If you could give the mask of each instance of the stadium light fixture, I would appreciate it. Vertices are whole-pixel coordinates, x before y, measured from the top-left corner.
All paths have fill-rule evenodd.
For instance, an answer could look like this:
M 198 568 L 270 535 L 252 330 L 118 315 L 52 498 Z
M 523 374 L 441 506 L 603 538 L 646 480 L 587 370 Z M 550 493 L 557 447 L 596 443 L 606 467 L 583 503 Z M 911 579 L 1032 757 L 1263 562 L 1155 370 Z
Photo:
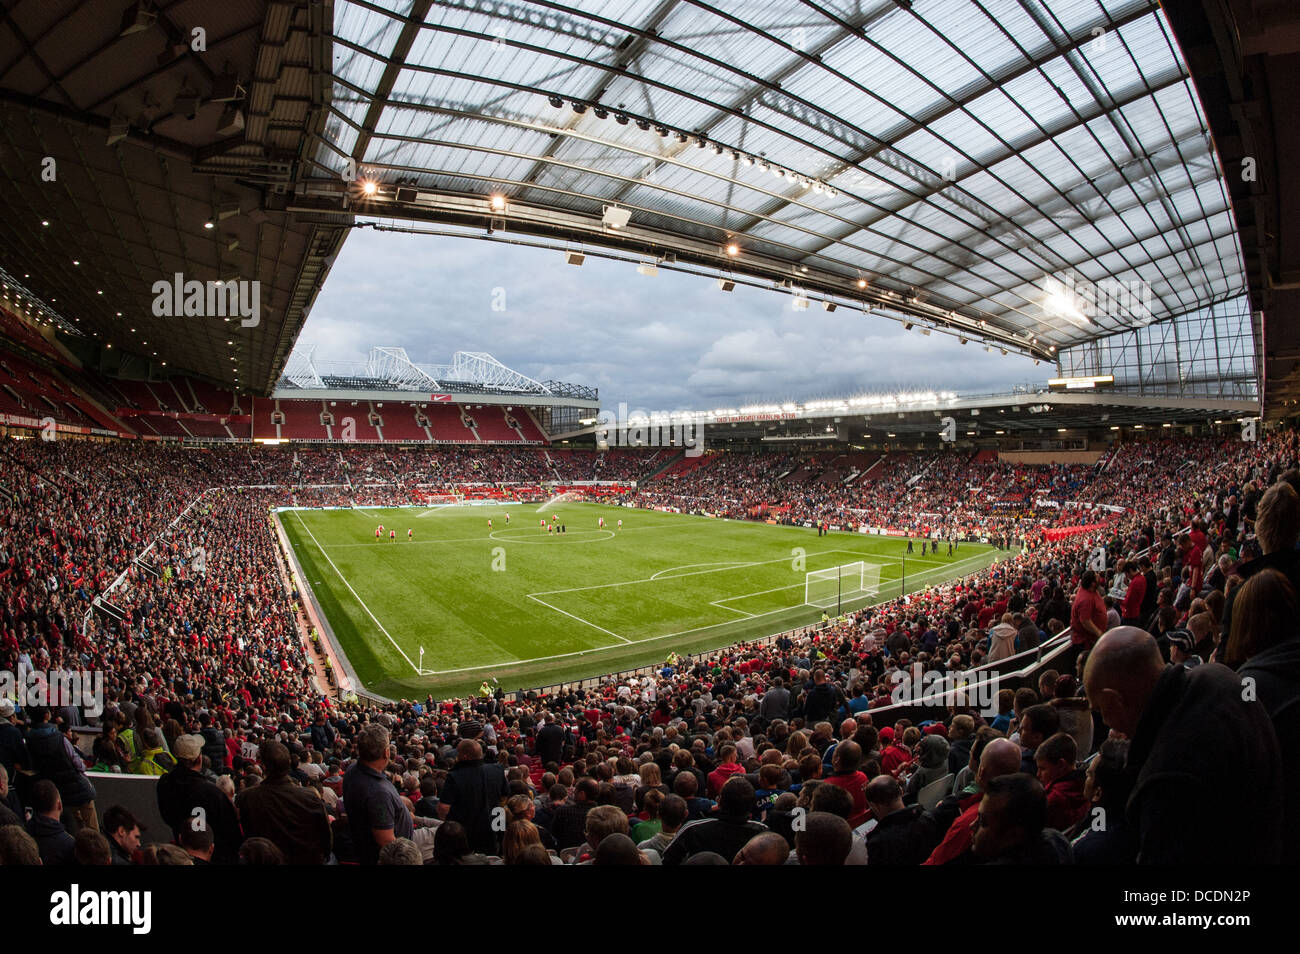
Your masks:
M 493 193 L 490 198 L 490 208 L 494 211 L 500 212 L 506 209 L 507 202 L 505 196 L 498 193 Z
M 731 243 L 726 246 L 726 254 L 729 256 L 734 257 L 738 255 L 740 251 L 739 245 L 735 243 Z
M 575 113 L 580 115 L 585 113 L 587 109 L 586 104 L 575 101 L 571 103 L 572 108 Z
M 602 221 L 606 228 L 617 229 L 626 227 L 630 219 L 631 211 L 627 209 L 616 206 L 606 206 L 603 211 L 603 216 Z
M 867 280 L 863 278 L 859 278 L 857 281 L 857 287 L 860 289 L 865 289 L 867 286 Z
M 639 274 L 650 277 L 657 276 L 657 265 L 653 263 L 641 263 L 636 267 Z
M 827 312 L 827 313 L 831 313 L 835 311 L 837 307 L 836 303 L 829 301 L 823 301 L 823 310 Z
M 566 251 L 566 262 L 571 265 L 580 266 L 585 262 L 585 254 L 575 251 Z
M 734 280 L 723 278 L 719 278 L 717 281 L 718 288 L 725 292 L 730 292 L 734 290 L 736 284 Z
M 911 331 L 914 326 L 911 322 L 904 322 L 903 327 L 905 331 Z
M 378 187 L 376 183 L 372 180 L 363 180 L 361 187 L 363 193 L 368 196 L 372 196 L 377 193 Z
M 564 104 L 562 98 L 553 95 L 548 98 L 548 101 L 553 108 L 562 108 Z
M 594 115 L 598 118 L 603 120 L 608 118 L 609 114 L 607 110 L 604 107 L 598 106 L 593 109 Z

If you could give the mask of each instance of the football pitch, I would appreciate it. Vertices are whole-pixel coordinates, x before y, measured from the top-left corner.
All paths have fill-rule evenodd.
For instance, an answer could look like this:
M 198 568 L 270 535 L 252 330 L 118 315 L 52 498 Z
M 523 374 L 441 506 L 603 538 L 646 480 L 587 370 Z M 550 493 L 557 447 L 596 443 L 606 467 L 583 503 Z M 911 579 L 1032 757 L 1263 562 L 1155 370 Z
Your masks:
M 467 693 L 495 677 L 506 691 L 533 688 L 662 662 L 670 651 L 693 653 L 819 621 L 823 609 L 804 604 L 806 573 L 861 561 L 879 567 L 879 591 L 843 600 L 844 611 L 897 596 L 905 585 L 908 592 L 982 569 L 998 557 L 993 547 L 963 542 L 953 557 L 915 554 L 905 557 L 904 539 L 843 532 L 819 537 L 814 530 L 564 501 L 540 513 L 536 504 L 281 511 L 279 515 L 304 578 L 356 674 L 370 691 L 394 698 Z M 554 516 L 566 532 L 548 532 L 541 522 Z

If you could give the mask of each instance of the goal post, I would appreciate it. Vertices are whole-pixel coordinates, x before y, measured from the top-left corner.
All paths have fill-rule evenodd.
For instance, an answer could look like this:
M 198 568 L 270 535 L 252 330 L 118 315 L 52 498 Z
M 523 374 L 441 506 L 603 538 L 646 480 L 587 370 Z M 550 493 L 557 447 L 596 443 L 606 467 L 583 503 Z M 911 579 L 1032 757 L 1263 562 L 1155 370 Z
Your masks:
M 850 563 L 810 572 L 805 575 L 805 604 L 825 609 L 838 608 L 843 602 L 878 595 L 880 588 L 880 565 L 863 561 Z
M 463 503 L 464 499 L 464 493 L 431 493 L 424 495 L 424 503 L 430 506 L 449 506 Z

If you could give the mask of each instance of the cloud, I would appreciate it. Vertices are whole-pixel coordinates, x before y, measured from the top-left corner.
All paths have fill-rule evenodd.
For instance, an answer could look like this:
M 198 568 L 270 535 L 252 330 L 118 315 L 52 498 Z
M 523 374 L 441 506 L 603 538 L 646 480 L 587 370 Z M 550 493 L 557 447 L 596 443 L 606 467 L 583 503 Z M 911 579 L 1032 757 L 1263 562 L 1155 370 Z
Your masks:
M 488 352 L 512 369 L 538 380 L 561 380 L 599 388 L 605 408 L 621 403 L 650 410 L 731 406 L 757 401 L 796 400 L 902 388 L 995 392 L 1047 376 L 1026 358 L 984 352 L 976 343 L 965 346 L 946 336 L 905 332 L 896 322 L 842 308 L 827 314 L 813 303 L 807 311 L 793 312 L 788 294 L 742 286 L 723 294 L 710 279 L 660 269 L 657 278 L 639 275 L 632 264 L 588 257 L 583 267 L 568 266 L 559 251 L 493 242 L 358 230 L 348 237 L 298 341 L 317 344 L 317 360 L 362 360 L 373 346 L 402 346 L 416 363 L 445 364 L 457 350 Z

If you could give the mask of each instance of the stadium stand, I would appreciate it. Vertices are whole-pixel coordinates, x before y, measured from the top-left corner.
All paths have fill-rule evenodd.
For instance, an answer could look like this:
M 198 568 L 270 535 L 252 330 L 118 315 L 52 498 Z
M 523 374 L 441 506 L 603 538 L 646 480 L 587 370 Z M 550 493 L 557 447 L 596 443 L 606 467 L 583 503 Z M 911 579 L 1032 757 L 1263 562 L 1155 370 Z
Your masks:
M 100 772 L 156 775 L 158 815 L 175 828 L 174 785 L 194 791 L 224 776 L 233 782 L 237 807 L 280 769 L 324 801 L 314 838 L 342 863 L 373 863 L 376 849 L 344 816 L 340 800 L 372 798 L 348 789 L 359 759 L 387 772 L 400 813 L 394 827 L 434 863 L 515 863 L 520 838 L 578 863 L 593 858 L 596 816 L 632 833 L 647 857 L 676 865 L 704 847 L 706 830 L 674 839 L 684 822 L 707 825 L 714 811 L 748 822 L 735 850 L 766 832 L 779 834 L 782 860 L 796 848 L 789 825 L 793 807 L 842 813 L 856 824 L 867 864 L 899 857 L 932 863 L 970 860 L 970 808 L 997 775 L 972 770 L 1012 746 L 1010 770 L 1033 765 L 1058 811 L 1045 838 L 1056 860 L 1273 860 L 1295 820 L 1280 809 L 1281 785 L 1262 762 L 1279 744 L 1266 711 L 1282 697 L 1215 715 L 1224 731 L 1256 733 L 1252 745 L 1213 744 L 1205 772 L 1261 771 L 1254 786 L 1232 788 L 1233 811 L 1254 822 L 1182 847 L 1160 812 L 1142 812 L 1101 840 L 1082 823 L 1090 804 L 1114 804 L 1108 786 L 1084 797 L 1082 764 L 1115 771 L 1116 751 L 1081 693 L 1103 691 L 1086 665 L 1088 654 L 1118 651 L 1078 622 L 1093 573 L 1084 569 L 1095 543 L 1110 557 L 1096 592 L 1112 592 L 1137 554 L 1149 554 L 1160 596 L 1146 637 L 1161 673 L 1203 693 L 1219 691 L 1202 676 L 1229 669 L 1208 660 L 1229 657 L 1222 596 L 1252 574 L 1246 539 L 1255 521 L 1266 540 L 1273 500 L 1295 483 L 1300 440 L 1289 431 L 1252 444 L 1205 438 L 1175 455 L 1159 440 L 1120 449 L 1097 480 L 1117 489 L 1125 511 L 1099 535 L 1026 540 L 1024 550 L 971 577 L 934 586 L 815 627 L 582 684 L 472 698 L 381 703 L 338 691 L 321 651 L 305 638 L 299 595 L 291 590 L 266 507 L 291 499 L 291 483 L 349 481 L 349 471 L 399 477 L 413 466 L 378 447 L 252 453 L 231 447 L 196 455 L 160 443 L 5 441 L 0 499 L 4 666 L 13 669 L 103 668 L 107 709 L 91 720 L 73 705 L 54 705 L 55 718 L 90 748 L 80 763 L 45 746 L 45 711 L 0 709 L 8 805 L 30 805 L 42 777 L 57 782 L 66 806 L 79 805 Z M 785 476 L 810 463 L 781 456 L 714 455 L 708 466 L 683 467 L 702 506 L 781 496 Z M 448 482 L 491 466 L 498 476 L 554 471 L 588 472 L 600 455 L 499 448 L 417 452 L 418 471 L 434 463 Z M 993 479 L 1090 495 L 1088 470 L 1013 468 L 971 458 L 964 465 Z M 302 832 L 260 825 L 252 811 L 216 833 L 218 854 L 234 860 L 244 839 L 265 834 L 287 855 L 307 850 Z M 494 764 L 513 819 L 503 838 L 483 824 L 490 804 L 473 801 L 457 778 Z M 1163 731 L 1137 735 L 1146 765 L 1177 757 L 1185 738 Z M 913 678 L 972 678 L 960 693 L 911 699 Z M 92 794 L 95 815 L 80 810 L 71 826 L 122 820 L 122 811 Z M 200 571 L 189 560 L 195 546 L 218 535 L 238 545 L 214 550 Z M 123 861 L 142 859 L 120 824 L 111 834 Z M 370 758 L 381 734 L 396 743 L 396 761 Z M 993 674 L 1001 693 L 977 707 L 973 695 Z M 1013 656 L 997 659 L 998 627 L 1010 627 Z M 652 456 L 623 452 L 609 458 L 653 469 Z M 1283 669 L 1274 692 L 1295 693 L 1297 673 Z M 1203 807 L 1194 788 L 1174 788 L 1193 813 Z M 1300 536 L 1299 515 L 1280 530 L 1291 548 Z M 1222 557 L 1229 568 L 1224 578 L 1202 571 Z M 945 466 L 921 455 L 902 470 Z M 133 558 L 155 540 L 148 562 Z

